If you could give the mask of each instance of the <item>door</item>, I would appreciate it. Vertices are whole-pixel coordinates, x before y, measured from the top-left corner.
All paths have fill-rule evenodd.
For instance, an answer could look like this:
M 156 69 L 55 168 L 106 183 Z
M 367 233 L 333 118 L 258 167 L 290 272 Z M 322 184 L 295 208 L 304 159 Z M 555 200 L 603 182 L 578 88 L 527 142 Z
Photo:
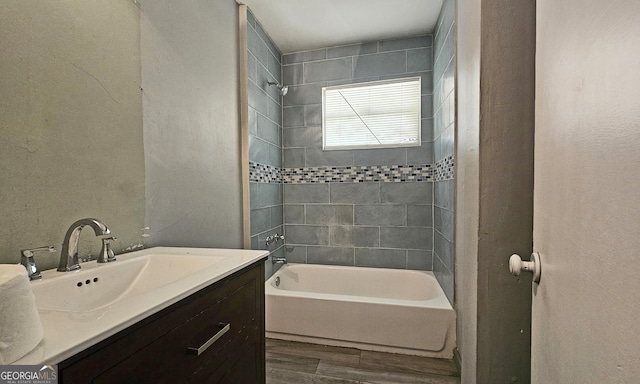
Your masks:
M 534 285 L 532 311 L 532 382 L 550 384 L 583 383 L 640 383 L 640 0 L 537 0 L 535 181 L 534 196 L 534 249 L 542 258 L 542 277 L 539 286 Z

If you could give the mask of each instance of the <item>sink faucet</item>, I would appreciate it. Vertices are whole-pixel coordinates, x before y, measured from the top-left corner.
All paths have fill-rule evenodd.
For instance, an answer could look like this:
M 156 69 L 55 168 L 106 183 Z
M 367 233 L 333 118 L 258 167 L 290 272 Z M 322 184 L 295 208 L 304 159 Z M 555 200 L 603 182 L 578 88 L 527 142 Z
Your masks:
M 80 268 L 78 257 L 78 242 L 80 234 L 84 226 L 88 225 L 93 228 L 96 236 L 107 235 L 111 234 L 109 228 L 101 221 L 97 219 L 87 218 L 76 221 L 76 222 L 71 225 L 66 233 L 62 246 L 62 248 L 59 265 L 56 271 L 65 272 L 81 269 Z

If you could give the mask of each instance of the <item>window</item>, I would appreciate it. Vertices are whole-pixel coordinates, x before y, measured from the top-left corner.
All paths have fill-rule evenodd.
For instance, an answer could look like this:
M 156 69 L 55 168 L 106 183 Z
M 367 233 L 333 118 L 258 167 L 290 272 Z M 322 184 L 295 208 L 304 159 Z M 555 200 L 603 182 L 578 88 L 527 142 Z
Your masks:
M 323 88 L 323 150 L 331 150 L 420 146 L 421 106 L 421 81 L 420 77 L 407 78 L 372 82 Z

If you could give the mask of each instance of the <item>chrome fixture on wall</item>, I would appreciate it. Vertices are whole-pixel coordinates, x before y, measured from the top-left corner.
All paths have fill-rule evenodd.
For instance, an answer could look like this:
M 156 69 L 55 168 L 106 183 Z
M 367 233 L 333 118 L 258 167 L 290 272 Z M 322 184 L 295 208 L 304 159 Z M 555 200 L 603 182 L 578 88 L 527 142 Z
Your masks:
M 267 82 L 269 86 L 274 85 L 281 91 L 279 92 L 281 96 L 285 96 L 288 92 L 288 86 L 284 86 L 276 82 L 269 81 Z
M 272 257 L 272 264 L 287 264 L 287 261 L 285 257 Z
M 280 241 L 281 239 L 284 243 L 285 236 L 284 235 L 280 235 L 277 233 L 273 235 L 267 237 L 265 243 L 266 241 L 266 247 L 269 247 L 272 243 L 276 243 Z

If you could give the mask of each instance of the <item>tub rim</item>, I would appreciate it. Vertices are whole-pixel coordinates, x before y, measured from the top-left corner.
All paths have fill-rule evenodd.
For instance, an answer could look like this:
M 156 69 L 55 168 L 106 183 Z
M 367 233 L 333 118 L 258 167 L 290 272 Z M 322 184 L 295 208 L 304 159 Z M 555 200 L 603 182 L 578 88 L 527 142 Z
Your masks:
M 426 308 L 431 308 L 439 310 L 454 310 L 446 297 L 443 290 L 432 271 L 409 270 L 385 268 L 350 266 L 317 264 L 291 263 L 283 266 L 265 281 L 265 295 L 282 297 L 305 298 L 315 300 L 367 303 Z M 437 293 L 435 298 L 423 300 L 394 299 L 366 296 L 336 294 L 278 289 L 275 285 L 274 282 L 278 274 L 284 269 L 288 269 L 290 266 L 295 267 L 307 266 L 320 267 L 324 269 L 360 269 L 381 271 L 386 270 L 394 271 L 394 273 L 402 272 L 426 274 L 430 278 L 435 280 Z

